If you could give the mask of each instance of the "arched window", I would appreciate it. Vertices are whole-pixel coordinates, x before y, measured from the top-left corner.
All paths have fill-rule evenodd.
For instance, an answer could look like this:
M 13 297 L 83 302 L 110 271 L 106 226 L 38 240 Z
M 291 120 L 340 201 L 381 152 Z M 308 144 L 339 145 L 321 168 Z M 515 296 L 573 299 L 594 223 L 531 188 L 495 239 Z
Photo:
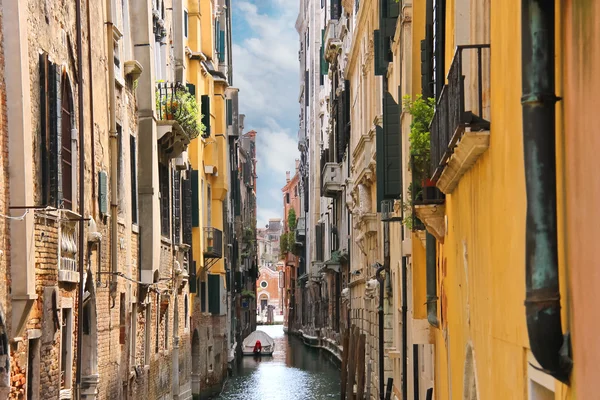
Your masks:
M 71 133 L 73 125 L 73 110 L 72 93 L 68 77 L 64 75 L 62 80 L 61 99 L 61 152 L 61 164 L 60 168 L 62 179 L 62 195 L 64 208 L 73 210 L 73 154 Z

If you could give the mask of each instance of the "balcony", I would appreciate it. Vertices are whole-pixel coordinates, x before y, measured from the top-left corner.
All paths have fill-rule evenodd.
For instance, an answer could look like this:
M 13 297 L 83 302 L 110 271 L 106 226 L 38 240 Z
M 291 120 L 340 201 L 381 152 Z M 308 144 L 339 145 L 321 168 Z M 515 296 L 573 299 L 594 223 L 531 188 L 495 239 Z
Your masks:
M 65 210 L 60 224 L 59 243 L 58 279 L 60 282 L 79 283 L 78 258 L 78 236 L 79 238 L 78 222 L 81 217 L 80 215 L 69 210 Z
M 186 88 L 184 85 L 178 82 L 158 82 L 156 88 L 156 106 L 158 131 L 157 136 L 158 142 L 163 154 L 169 159 L 178 158 L 184 150 L 185 151 L 190 141 L 198 137 L 202 131 L 202 126 L 199 121 L 199 108 L 195 98 Z
M 221 259 L 223 254 L 223 250 L 222 231 L 213 227 L 204 227 L 204 256 L 205 260 L 209 259 L 216 260 Z
M 324 165 L 322 173 L 322 180 L 323 195 L 324 197 L 335 198 L 342 192 L 342 185 L 343 183 L 341 167 L 338 163 L 329 163 L 329 162 Z
M 475 163 L 482 153 L 486 151 L 489 146 L 490 122 L 484 118 L 487 113 L 483 103 L 489 99 L 489 84 L 484 84 L 484 79 L 489 82 L 489 57 L 490 45 L 476 45 L 458 46 L 448 74 L 448 83 L 443 89 L 437 104 L 434 116 L 430 127 L 431 137 L 431 162 L 432 180 L 443 193 L 451 193 L 457 185 L 460 179 Z
M 336 19 L 330 19 L 325 30 L 323 39 L 324 47 L 324 58 L 329 62 L 333 62 L 337 56 L 342 45 L 342 39 L 341 41 L 342 30 L 345 26 Z

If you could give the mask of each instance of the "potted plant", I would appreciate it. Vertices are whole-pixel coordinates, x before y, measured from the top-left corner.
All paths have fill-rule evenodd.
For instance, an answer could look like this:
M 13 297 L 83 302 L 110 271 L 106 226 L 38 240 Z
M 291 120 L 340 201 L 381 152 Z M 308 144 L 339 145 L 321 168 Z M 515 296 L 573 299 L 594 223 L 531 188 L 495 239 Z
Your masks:
M 195 139 L 207 129 L 201 122 L 202 116 L 199 111 L 199 106 L 194 96 L 188 92 L 184 86 L 179 84 L 170 84 L 163 81 L 158 81 L 156 93 L 156 108 L 159 114 L 159 118 L 163 119 L 176 121 L 186 133 L 190 140 Z

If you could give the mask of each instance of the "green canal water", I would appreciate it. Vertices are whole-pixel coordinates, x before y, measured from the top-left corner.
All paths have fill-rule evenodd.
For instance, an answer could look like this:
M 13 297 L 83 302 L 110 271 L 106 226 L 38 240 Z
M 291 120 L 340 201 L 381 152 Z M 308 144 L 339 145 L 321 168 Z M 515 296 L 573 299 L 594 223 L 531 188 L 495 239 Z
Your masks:
M 214 400 L 315 400 L 338 399 L 340 395 L 340 375 L 339 366 L 334 362 L 334 358 L 327 352 L 305 346 L 300 339 L 294 336 L 284 334 L 282 326 L 264 326 L 257 328 L 264 331 L 276 341 L 276 350 L 272 357 L 263 357 L 259 359 L 252 357 L 242 357 L 237 364 L 233 366 L 233 374 L 226 382 L 222 392 Z

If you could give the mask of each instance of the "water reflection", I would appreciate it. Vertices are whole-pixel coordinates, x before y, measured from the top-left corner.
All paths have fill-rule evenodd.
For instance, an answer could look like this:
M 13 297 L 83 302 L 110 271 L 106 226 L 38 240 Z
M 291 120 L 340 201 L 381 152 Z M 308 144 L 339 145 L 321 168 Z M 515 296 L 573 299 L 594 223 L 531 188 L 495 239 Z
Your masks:
M 264 326 L 259 328 L 267 333 L 275 340 L 276 350 L 272 357 L 243 357 L 234 368 L 234 375 L 229 378 L 221 395 L 215 399 L 224 400 L 314 400 L 340 398 L 339 369 L 328 359 L 329 355 L 324 352 L 308 348 L 298 338 L 285 335 L 282 326 Z

